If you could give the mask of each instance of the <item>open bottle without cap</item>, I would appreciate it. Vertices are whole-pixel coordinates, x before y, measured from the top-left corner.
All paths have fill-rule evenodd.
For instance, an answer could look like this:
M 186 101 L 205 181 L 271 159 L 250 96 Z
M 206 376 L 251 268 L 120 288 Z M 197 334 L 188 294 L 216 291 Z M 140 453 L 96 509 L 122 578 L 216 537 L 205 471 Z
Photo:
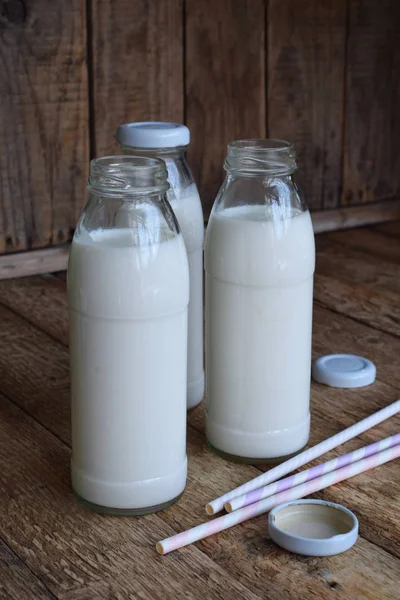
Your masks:
M 168 186 L 165 165 L 161 160 L 139 157 L 116 156 L 92 160 L 89 184 L 89 199 L 80 219 L 72 243 L 68 271 L 72 413 L 72 483 L 78 498 L 92 509 L 100 512 L 118 514 L 142 514 L 164 508 L 179 497 L 185 486 L 187 469 L 186 442 L 187 309 L 189 297 L 189 276 L 186 249 L 177 221 L 166 198 Z
M 206 429 L 209 445 L 222 455 L 246 462 L 275 462 L 300 450 L 308 442 L 310 423 L 309 401 L 310 387 L 312 305 L 315 248 L 311 219 L 303 197 L 293 179 L 296 163 L 294 149 L 290 143 L 278 140 L 243 140 L 229 143 L 225 167 L 227 175 L 217 197 L 210 217 L 205 244 L 206 296 Z
M 190 140 L 190 132 L 186 126 L 174 123 L 162 122 L 138 122 L 122 124 L 117 130 L 116 138 L 125 154 L 130 154 L 161 158 L 166 164 L 170 186 L 168 193 L 168 199 L 178 220 L 185 242 L 188 256 L 190 279 L 190 297 L 188 313 L 188 361 L 187 406 L 189 410 L 201 402 L 204 392 L 203 335 L 203 254 L 204 222 L 202 208 L 197 188 L 185 156 L 185 152 Z

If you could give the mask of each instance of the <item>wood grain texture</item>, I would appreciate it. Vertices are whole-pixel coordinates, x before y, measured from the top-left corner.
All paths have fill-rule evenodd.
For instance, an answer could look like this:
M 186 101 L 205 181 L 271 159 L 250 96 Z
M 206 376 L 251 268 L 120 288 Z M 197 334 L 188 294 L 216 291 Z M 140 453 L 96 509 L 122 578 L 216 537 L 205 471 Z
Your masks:
M 192 142 L 187 156 L 200 190 L 205 216 L 207 217 L 224 177 L 223 166 L 228 142 L 235 139 L 266 137 L 265 121 L 264 4 L 263 0 L 201 0 L 186 0 L 186 122 L 191 131 Z
M 337 231 L 325 234 L 324 238 L 333 242 L 341 244 L 371 255 L 376 259 L 380 259 L 400 265 L 400 240 L 393 236 L 389 235 L 375 227 L 353 229 L 351 232 L 341 231 Z
M 61 246 L 45 248 L 43 249 L 4 255 L 0 257 L 0 279 L 8 279 L 18 277 L 23 277 L 31 275 L 56 271 L 66 269 L 69 255 L 69 245 L 66 244 Z
M 147 120 L 162 120 L 182 122 L 184 117 L 183 111 L 183 0 L 120 0 L 91 0 L 92 34 L 91 39 L 92 85 L 92 118 L 94 125 L 94 155 L 99 156 L 118 152 L 118 147 L 115 141 L 115 132 L 120 123 Z
M 399 314 L 399 304 L 397 295 L 390 292 L 377 293 L 373 290 L 368 290 L 365 286 L 358 284 L 353 284 L 330 276 L 322 275 L 315 276 L 314 293 L 314 298 L 320 303 L 342 314 L 346 314 L 357 320 L 377 329 L 385 331 L 394 335 L 400 335 Z
M 350 244 L 344 244 L 332 237 L 322 235 L 316 237 L 317 263 L 317 274 L 325 275 L 345 281 L 351 284 L 360 284 L 379 295 L 388 291 L 400 296 L 400 288 L 399 267 L 395 262 L 385 260 L 381 257 L 376 257 L 359 249 L 355 248 Z M 348 231 L 350 237 L 353 231 Z M 382 246 L 385 240 L 382 239 Z
M 309 206 L 313 208 L 331 208 L 339 206 L 341 170 L 342 121 L 346 25 L 346 0 L 269 0 L 268 5 L 268 126 L 269 136 L 294 142 L 298 157 L 298 180 Z
M 50 428 L 65 444 L 69 444 L 70 438 L 69 374 L 68 354 L 65 347 L 53 340 L 43 332 L 37 330 L 22 318 L 3 306 L 0 306 L 0 318 L 3 326 L 0 331 L 0 342 L 3 347 L 10 347 L 10 353 L 0 353 L 0 374 L 1 382 L 0 391 L 23 408 L 26 413 L 32 416 L 46 427 Z M 52 423 L 57 423 L 56 429 L 52 428 Z
M 86 37 L 86 22 L 85 3 L 80 0 L 72 0 L 67 3 L 60 0 L 40 0 L 33 2 L 14 1 L 2 2 L 0 21 L 0 77 L 2 84 L 0 88 L 1 117 L 0 122 L 0 142 L 3 150 L 0 156 L 0 252 L 40 247 L 68 240 L 84 201 L 84 187 L 87 174 L 88 152 Z
M 0 597 L 9 600 L 55 600 L 56 596 L 49 592 L 40 581 L 14 552 L 4 542 L 0 537 Z
M 377 258 L 349 246 L 338 243 L 322 235 L 316 237 L 317 255 L 317 269 L 315 278 L 314 297 L 320 303 L 380 330 L 400 337 L 400 311 L 399 304 L 400 286 L 398 274 L 400 266 L 392 261 L 383 261 L 382 256 Z
M 399 238 L 400 236 L 400 220 L 397 220 L 397 221 L 380 225 L 377 226 L 376 229 L 381 232 L 387 234 L 385 235 L 393 236 Z
M 317 211 L 312 213 L 312 220 L 315 233 L 352 228 L 400 219 L 400 199 L 397 198 L 372 204 L 342 207 L 337 209 Z
M 56 340 L 67 346 L 69 337 L 68 326 L 68 307 L 65 281 L 51 275 L 25 278 L 11 279 L 0 283 L 0 303 L 12 310 Z
M 400 188 L 399 174 L 400 170 L 400 113 L 398 109 L 400 98 L 400 54 L 396 49 L 400 24 L 400 6 L 397 0 L 352 0 L 349 4 L 349 23 L 347 60 L 343 187 L 342 204 L 364 203 L 392 197 L 399 194 Z

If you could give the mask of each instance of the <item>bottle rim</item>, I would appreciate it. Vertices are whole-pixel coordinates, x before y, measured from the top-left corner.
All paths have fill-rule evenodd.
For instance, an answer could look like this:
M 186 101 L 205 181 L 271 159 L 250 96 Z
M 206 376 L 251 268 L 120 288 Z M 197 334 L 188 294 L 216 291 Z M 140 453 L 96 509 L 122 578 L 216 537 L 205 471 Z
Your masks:
M 128 153 L 138 153 L 138 155 L 151 156 L 177 155 L 187 150 L 188 145 L 171 146 L 150 147 L 144 146 L 138 146 L 126 144 L 121 144 L 119 149 L 123 152 Z
M 256 152 L 262 152 L 270 150 L 272 151 L 283 152 L 290 150 L 294 150 L 294 147 L 292 143 L 285 140 L 272 138 L 256 138 L 252 139 L 247 139 L 233 140 L 228 143 L 228 150 L 230 149 L 234 151 L 236 149 L 240 150 L 243 149 L 250 149 Z
M 105 196 L 149 194 L 159 193 L 167 191 L 169 187 L 167 170 L 164 161 L 158 158 L 129 155 L 111 155 L 109 156 L 99 157 L 91 160 L 90 165 L 90 172 L 87 187 L 90 192 L 100 194 Z
M 293 173 L 297 169 L 295 149 L 292 143 L 284 140 L 267 138 L 263 139 L 247 139 L 231 141 L 228 145 L 228 151 L 224 166 L 226 171 L 252 175 L 262 174 L 281 175 Z

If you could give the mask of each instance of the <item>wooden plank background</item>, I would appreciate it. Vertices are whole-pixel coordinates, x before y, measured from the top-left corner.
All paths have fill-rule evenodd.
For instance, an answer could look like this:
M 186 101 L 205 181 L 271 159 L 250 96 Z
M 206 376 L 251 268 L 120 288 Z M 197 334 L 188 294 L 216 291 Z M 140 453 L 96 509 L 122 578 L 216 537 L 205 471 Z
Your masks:
M 85 195 L 84 187 L 88 169 L 88 89 L 86 55 L 86 20 L 85 3 L 81 0 L 38 0 L 30 2 L 8 0 L 0 5 L 0 253 L 46 246 L 68 240 L 79 215 Z
M 396 0 L 204 0 L 69 0 L 3 0 L 0 5 L 0 254 L 52 246 L 69 240 L 86 196 L 85 185 L 90 157 L 118 152 L 114 137 L 115 129 L 121 122 L 152 119 L 183 121 L 191 128 L 192 142 L 188 154 L 202 197 L 206 218 L 224 175 L 222 167 L 227 144 L 232 138 L 276 136 L 295 142 L 299 157 L 298 180 L 313 211 L 328 211 L 317 218 L 320 229 L 346 226 L 350 209 L 352 224 L 360 213 L 364 224 L 400 216 L 400 56 L 397 43 L 400 26 L 400 2 Z

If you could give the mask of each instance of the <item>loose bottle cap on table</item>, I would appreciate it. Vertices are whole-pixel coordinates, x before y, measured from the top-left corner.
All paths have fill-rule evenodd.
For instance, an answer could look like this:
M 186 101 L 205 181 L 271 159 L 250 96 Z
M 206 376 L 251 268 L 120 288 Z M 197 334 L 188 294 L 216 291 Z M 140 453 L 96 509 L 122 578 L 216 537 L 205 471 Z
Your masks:
M 170 148 L 189 145 L 190 140 L 190 131 L 185 125 L 167 122 L 153 122 L 137 122 L 124 124 L 118 127 L 116 134 L 116 139 L 121 145 L 130 146 L 141 148 Z
M 366 386 L 374 382 L 376 377 L 376 366 L 369 360 L 359 356 L 348 354 L 334 354 L 321 357 L 315 360 L 312 367 L 312 378 L 319 383 L 338 388 L 356 388 Z
M 355 515 L 349 510 L 341 505 L 320 500 L 299 500 L 282 504 L 274 508 L 269 514 L 268 521 L 269 533 L 274 542 L 288 551 L 309 556 L 328 556 L 338 554 L 347 550 L 354 545 L 358 536 L 358 521 Z

